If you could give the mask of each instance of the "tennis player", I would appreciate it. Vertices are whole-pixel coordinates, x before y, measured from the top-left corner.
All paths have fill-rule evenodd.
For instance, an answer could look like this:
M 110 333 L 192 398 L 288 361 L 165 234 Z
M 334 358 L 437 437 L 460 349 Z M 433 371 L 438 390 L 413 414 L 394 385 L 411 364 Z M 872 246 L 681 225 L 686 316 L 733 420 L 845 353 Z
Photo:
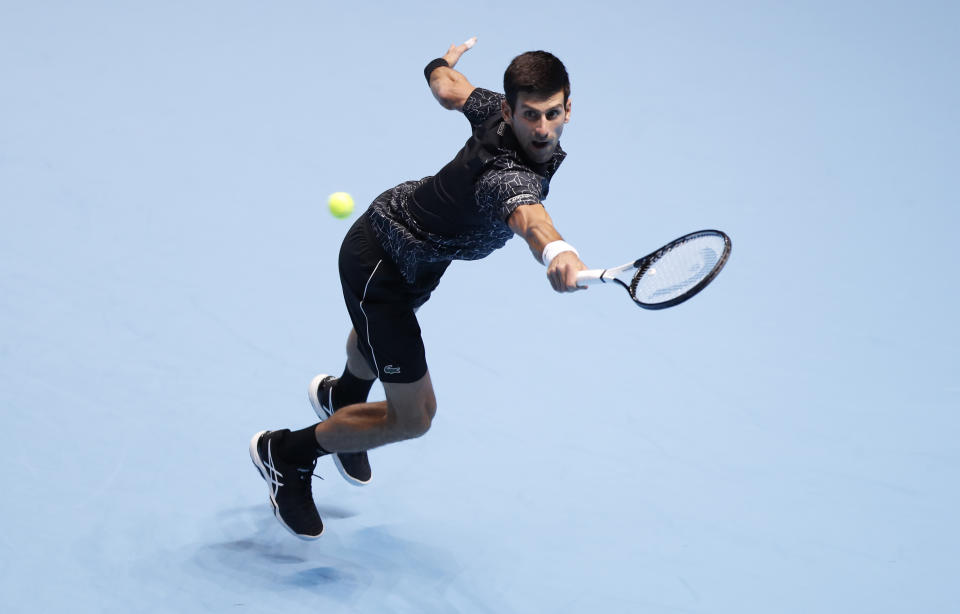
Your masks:
M 437 407 L 415 311 L 427 301 L 451 261 L 481 259 L 501 247 L 515 234 L 524 238 L 538 262 L 546 265 L 549 282 L 558 293 L 578 290 L 575 273 L 586 268 L 575 249 L 563 241 L 542 204 L 547 195 L 550 180 L 566 156 L 558 141 L 571 113 L 569 78 L 563 63 L 549 52 L 531 51 L 514 58 L 504 74 L 504 95 L 474 86 L 454 67 L 476 39 L 450 47 L 444 55 L 428 63 L 424 72 L 433 95 L 444 108 L 461 111 L 470 123 L 472 135 L 454 158 L 435 175 L 397 185 L 379 195 L 346 234 L 339 256 L 339 271 L 345 301 L 353 326 L 347 341 L 347 363 L 340 378 L 320 374 L 310 383 L 309 398 L 321 422 L 299 430 L 260 431 L 250 441 L 251 458 L 267 483 L 275 515 L 286 528 L 302 539 L 319 538 L 324 528 L 311 493 L 312 474 L 319 456 L 331 454 L 342 475 L 352 484 L 368 484 L 372 474 L 366 450 L 427 433 Z M 367 402 L 368 393 L 377 377 L 382 382 L 387 401 Z

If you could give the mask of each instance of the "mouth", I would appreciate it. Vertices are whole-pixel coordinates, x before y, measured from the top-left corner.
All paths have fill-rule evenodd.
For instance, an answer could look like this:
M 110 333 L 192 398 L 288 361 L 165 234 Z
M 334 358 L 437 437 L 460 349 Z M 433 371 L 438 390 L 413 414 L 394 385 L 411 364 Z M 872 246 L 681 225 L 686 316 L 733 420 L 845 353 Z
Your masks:
M 549 141 L 532 141 L 531 144 L 534 150 L 541 151 L 545 150 L 550 146 L 551 142 Z

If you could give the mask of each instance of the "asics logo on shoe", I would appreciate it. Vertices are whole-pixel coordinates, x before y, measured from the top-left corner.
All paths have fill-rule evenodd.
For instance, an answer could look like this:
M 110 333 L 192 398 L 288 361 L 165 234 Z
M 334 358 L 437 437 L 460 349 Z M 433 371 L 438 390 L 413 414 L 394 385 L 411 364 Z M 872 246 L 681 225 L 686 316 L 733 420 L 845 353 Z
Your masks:
M 309 540 L 318 538 L 323 532 L 323 524 L 312 498 L 311 489 L 311 480 L 314 463 L 308 468 L 302 468 L 286 461 L 281 454 L 273 455 L 273 443 L 280 443 L 288 431 L 284 430 L 276 433 L 269 431 L 261 431 L 253 436 L 250 445 L 251 460 L 268 486 L 269 498 L 274 514 L 282 526 L 298 537 Z
M 328 416 L 332 416 L 334 411 L 333 394 L 333 386 L 329 386 L 327 389 L 327 401 L 325 405 L 322 402 L 321 405 L 326 412 Z
M 279 487 L 285 485 L 278 479 L 283 477 L 282 473 L 276 470 L 272 455 L 272 441 L 268 440 L 267 443 L 267 461 L 265 465 L 269 475 L 267 476 L 273 495 L 275 496 L 279 490 Z

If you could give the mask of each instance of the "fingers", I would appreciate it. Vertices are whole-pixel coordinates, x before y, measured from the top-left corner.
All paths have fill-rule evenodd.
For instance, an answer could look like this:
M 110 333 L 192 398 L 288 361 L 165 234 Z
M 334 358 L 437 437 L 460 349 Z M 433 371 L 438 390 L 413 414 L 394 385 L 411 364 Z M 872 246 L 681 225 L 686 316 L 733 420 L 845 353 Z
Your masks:
M 559 270 L 553 273 L 548 275 L 549 280 L 554 291 L 561 293 L 575 292 L 581 290 L 586 290 L 587 286 L 577 286 L 576 271 L 570 272 Z
M 581 290 L 587 290 L 586 286 L 577 285 L 577 274 L 578 268 L 568 267 L 564 273 L 564 287 L 566 292 L 573 292 Z
M 564 292 L 564 284 L 561 276 L 557 270 L 548 270 L 547 276 L 553 290 L 557 292 Z
M 585 269 L 582 265 L 579 267 L 570 267 L 565 273 L 565 281 L 567 289 L 572 292 L 582 290 L 586 290 L 588 286 L 582 286 L 578 284 L 577 275 L 577 271 Z
M 469 39 L 460 45 L 452 44 L 449 48 L 444 56 L 442 56 L 444 60 L 446 60 L 450 67 L 453 67 L 464 53 L 475 45 L 478 38 L 474 36 Z
M 556 257 L 548 268 L 547 275 L 553 289 L 558 292 L 573 292 L 587 289 L 587 286 L 581 286 L 577 284 L 577 272 L 581 270 L 585 270 L 586 266 L 571 252 L 569 258 L 565 252 Z

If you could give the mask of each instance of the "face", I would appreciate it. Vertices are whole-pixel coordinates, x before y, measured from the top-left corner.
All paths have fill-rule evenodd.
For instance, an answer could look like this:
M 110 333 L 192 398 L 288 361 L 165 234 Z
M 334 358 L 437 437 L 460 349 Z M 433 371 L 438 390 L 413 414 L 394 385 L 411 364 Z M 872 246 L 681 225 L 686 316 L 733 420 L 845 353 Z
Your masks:
M 502 105 L 502 112 L 505 120 L 511 127 L 521 147 L 528 158 L 537 163 L 545 163 L 552 157 L 557 148 L 564 125 L 570 121 L 571 105 L 569 98 L 564 105 L 564 92 L 560 91 L 546 98 L 533 97 L 527 92 L 518 93 L 515 110 L 513 112 L 505 100 Z

